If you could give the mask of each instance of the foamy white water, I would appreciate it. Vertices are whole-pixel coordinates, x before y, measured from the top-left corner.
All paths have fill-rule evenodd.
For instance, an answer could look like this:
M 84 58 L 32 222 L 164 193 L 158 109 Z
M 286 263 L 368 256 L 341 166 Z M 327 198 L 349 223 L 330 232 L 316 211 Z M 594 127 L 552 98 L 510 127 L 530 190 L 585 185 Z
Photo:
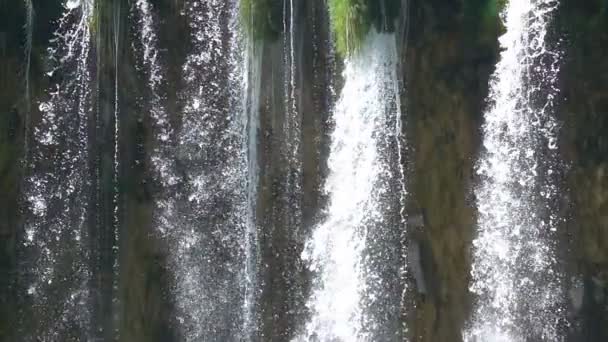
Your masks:
M 554 237 L 558 219 L 551 209 L 551 201 L 555 199 L 557 188 L 552 182 L 552 150 L 556 148 L 556 122 L 552 117 L 560 53 L 550 50 L 546 44 L 547 27 L 558 4 L 558 0 L 510 0 L 503 14 L 507 31 L 499 40 L 504 50 L 490 83 L 490 105 L 485 113 L 485 123 L 483 127 L 483 151 L 477 166 L 480 183 L 475 189 L 478 210 L 477 235 L 473 242 L 472 282 L 470 289 L 478 298 L 469 327 L 464 334 L 465 341 L 490 342 L 523 342 L 531 338 L 540 341 L 561 341 L 564 337 L 559 335 L 559 325 L 563 319 L 562 294 L 559 285 L 560 276 L 555 258 Z
M 393 191 L 402 192 L 400 188 L 393 189 L 390 184 L 400 176 L 390 159 L 398 159 L 396 151 L 390 149 L 391 141 L 401 133 L 393 130 L 399 126 L 400 114 L 394 79 L 397 59 L 394 35 L 370 33 L 357 55 L 346 61 L 344 75 L 345 83 L 333 114 L 335 124 L 328 163 L 330 172 L 324 190 L 330 198 L 325 221 L 315 228 L 302 256 L 309 264 L 314 274 L 312 294 L 307 303 L 311 316 L 303 334 L 296 341 L 371 341 L 375 339 L 374 331 L 382 330 L 381 326 L 388 323 L 375 318 L 369 308 L 391 295 L 382 291 L 384 281 L 371 266 L 378 255 L 366 252 L 376 243 L 373 231 L 389 225 L 392 205 L 387 202 L 386 194 Z
M 34 143 L 28 161 L 28 176 L 25 183 L 24 195 L 27 202 L 24 246 L 28 269 L 22 279 L 27 279 L 27 294 L 32 303 L 35 318 L 25 317 L 36 322 L 24 334 L 25 340 L 52 341 L 74 339 L 84 339 L 88 336 L 91 322 L 88 284 L 90 277 L 88 245 L 88 233 L 86 228 L 87 208 L 90 190 L 88 159 L 88 123 L 91 110 L 91 75 L 89 69 L 91 61 L 91 18 L 93 14 L 93 0 L 79 2 L 68 1 L 64 5 L 65 9 L 48 51 L 53 66 L 48 75 L 61 74 L 61 81 L 54 83 L 48 91 L 48 99 L 40 103 L 39 108 L 42 113 L 42 120 L 33 130 Z

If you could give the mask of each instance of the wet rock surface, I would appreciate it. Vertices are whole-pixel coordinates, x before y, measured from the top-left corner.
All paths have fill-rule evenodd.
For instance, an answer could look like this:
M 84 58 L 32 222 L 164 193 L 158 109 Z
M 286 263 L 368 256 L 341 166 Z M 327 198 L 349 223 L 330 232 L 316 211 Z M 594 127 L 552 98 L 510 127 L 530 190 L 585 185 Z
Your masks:
M 411 341 L 458 341 L 470 310 L 472 299 L 468 291 L 470 263 L 470 249 L 475 221 L 474 203 L 471 197 L 474 178 L 473 169 L 480 143 L 479 128 L 490 76 L 498 57 L 497 37 L 500 31 L 500 24 L 497 16 L 480 19 L 482 11 L 465 1 L 412 1 L 409 5 L 408 39 L 403 58 L 406 86 L 404 102 L 406 106 L 406 140 L 410 148 L 407 155 L 409 175 L 408 184 L 410 191 L 410 213 L 414 215 L 422 209 L 425 214 L 424 227 L 412 230 L 410 238 L 418 247 L 421 270 L 427 288 L 413 298 L 416 310 L 405 308 L 408 313 Z M 418 274 L 416 284 L 420 282 Z
M 608 255 L 608 141 L 606 135 L 608 127 L 608 98 L 606 94 L 608 67 L 605 60 L 608 40 L 608 4 L 604 1 L 594 1 L 580 2 L 567 0 L 562 2 L 562 6 L 556 21 L 556 27 L 566 51 L 561 74 L 561 88 L 563 99 L 559 111 L 560 118 L 563 122 L 561 148 L 564 157 L 569 163 L 566 180 L 569 190 L 570 215 L 565 228 L 571 241 L 569 266 L 574 288 L 581 287 L 582 303 L 574 321 L 572 341 L 602 341 L 608 339 L 608 301 L 607 295 Z

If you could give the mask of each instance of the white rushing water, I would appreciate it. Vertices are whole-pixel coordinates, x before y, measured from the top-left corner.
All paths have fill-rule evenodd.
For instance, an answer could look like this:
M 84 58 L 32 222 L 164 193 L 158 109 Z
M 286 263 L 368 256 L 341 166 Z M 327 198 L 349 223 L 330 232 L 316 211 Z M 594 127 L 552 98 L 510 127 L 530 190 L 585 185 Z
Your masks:
M 556 170 L 552 169 L 552 155 L 556 146 L 556 121 L 551 117 L 556 93 L 559 53 L 548 49 L 546 41 L 547 27 L 558 4 L 557 0 L 510 0 L 503 14 L 507 32 L 499 39 L 503 50 L 490 84 L 490 104 L 485 114 L 485 123 L 483 127 L 483 151 L 477 166 L 480 182 L 475 190 L 478 211 L 477 235 L 473 242 L 473 258 L 471 291 L 478 296 L 470 326 L 464 334 L 465 341 L 495 342 L 552 341 L 564 340 L 559 333 L 559 325 L 563 319 L 562 294 L 558 284 L 560 277 L 555 258 L 554 241 L 558 218 L 551 208 L 551 201 L 556 199 L 557 187 L 551 179 Z
M 399 127 L 400 113 L 395 86 L 397 55 L 394 35 L 370 33 L 357 55 L 345 61 L 344 86 L 334 111 L 333 118 L 335 125 L 332 135 L 329 159 L 329 175 L 324 188 L 329 200 L 325 221 L 315 228 L 302 256 L 310 265 L 310 269 L 314 272 L 313 289 L 307 305 L 311 313 L 311 317 L 298 341 L 371 341 L 377 339 L 374 331 L 382 330 L 381 326 L 389 323 L 375 318 L 370 309 L 389 296 L 383 289 L 383 280 L 373 267 L 376 261 L 382 263 L 381 256 L 369 252 L 377 242 L 376 235 L 392 224 L 390 218 L 399 200 L 392 204 L 388 203 L 387 194 L 402 191 L 398 186 L 394 191 L 391 185 L 400 175 L 392 161 L 398 158 L 397 151 L 391 148 L 401 133 L 394 130 Z
M 51 341 L 77 339 L 85 339 L 90 328 L 89 289 L 90 273 L 88 255 L 89 244 L 86 226 L 87 210 L 90 187 L 88 161 L 88 143 L 89 115 L 92 109 L 90 64 L 91 60 L 91 18 L 93 14 L 93 0 L 78 2 L 68 1 L 48 50 L 52 68 L 47 74 L 51 77 L 52 85 L 48 92 L 48 99 L 38 105 L 42 115 L 41 121 L 33 130 L 34 145 L 29 156 L 28 167 L 28 176 L 25 183 L 24 195 L 27 202 L 25 227 L 24 246 L 29 266 L 23 278 L 28 282 L 27 289 L 28 299 L 32 301 L 33 315 L 34 329 L 30 328 L 23 334 L 37 341 Z M 61 75 L 58 82 L 54 80 L 56 75 Z

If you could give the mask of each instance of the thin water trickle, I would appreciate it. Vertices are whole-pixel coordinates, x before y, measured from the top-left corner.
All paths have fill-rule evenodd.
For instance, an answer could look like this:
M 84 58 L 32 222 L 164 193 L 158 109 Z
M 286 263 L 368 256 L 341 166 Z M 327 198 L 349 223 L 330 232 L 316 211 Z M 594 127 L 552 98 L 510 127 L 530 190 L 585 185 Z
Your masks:
M 114 15 L 114 66 L 115 70 L 114 79 L 114 113 L 113 117 L 114 123 L 114 140 L 113 171 L 113 181 L 114 185 L 113 192 L 113 215 L 114 237 L 112 253 L 113 259 L 112 299 L 113 303 L 114 321 L 114 338 L 119 339 L 119 323 L 120 301 L 119 297 L 120 255 L 120 203 L 119 185 L 120 159 L 121 154 L 120 149 L 120 120 L 119 115 L 120 111 L 119 104 L 119 79 L 120 63 L 119 59 L 120 37 L 121 30 L 120 23 L 120 15 L 121 7 L 117 6 Z
M 34 18 L 34 10 L 32 0 L 24 0 L 24 3 L 26 11 L 26 19 L 24 28 L 26 39 L 24 50 L 25 50 L 25 73 L 24 77 L 25 81 L 25 99 L 26 107 L 24 123 L 25 127 L 24 131 L 25 137 L 30 137 L 30 122 L 31 102 L 30 95 L 31 97 L 30 80 L 31 60 Z M 26 138 L 24 142 L 24 152 L 27 157 L 29 150 L 28 143 L 29 139 Z
M 247 193 L 245 205 L 247 214 L 245 244 L 245 265 L 242 277 L 244 285 L 243 320 L 243 337 L 248 340 L 257 329 L 257 320 L 255 309 L 256 296 L 258 283 L 257 276 L 259 260 L 256 208 L 257 208 L 258 176 L 259 171 L 257 146 L 259 125 L 259 107 L 261 86 L 262 50 L 262 44 L 242 37 L 240 43 L 245 46 L 241 63 L 243 67 L 241 87 L 243 93 L 242 114 L 242 124 L 243 150 L 247 151 L 246 164 L 243 169 L 247 174 Z

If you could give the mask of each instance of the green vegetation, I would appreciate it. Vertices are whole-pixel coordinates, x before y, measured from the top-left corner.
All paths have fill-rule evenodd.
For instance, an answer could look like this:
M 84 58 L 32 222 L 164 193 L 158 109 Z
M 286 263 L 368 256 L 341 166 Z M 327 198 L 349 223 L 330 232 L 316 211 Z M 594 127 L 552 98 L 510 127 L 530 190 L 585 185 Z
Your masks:
M 335 39 L 336 46 L 338 51 L 341 55 L 346 56 L 358 50 L 365 36 L 370 30 L 373 25 L 378 31 L 394 31 L 394 20 L 397 16 L 399 12 L 400 4 L 399 0 L 329 0 L 329 7 L 331 22 L 331 26 Z
M 240 12 L 241 24 L 249 36 L 256 40 L 275 39 L 281 31 L 281 20 L 282 13 L 280 3 L 273 0 L 240 0 Z
M 329 9 L 332 29 L 337 49 L 342 56 L 346 56 L 358 50 L 366 34 L 374 27 L 379 31 L 393 31 L 395 27 L 395 20 L 399 14 L 400 0 L 328 0 Z M 282 31 L 283 8 L 281 3 L 274 0 L 240 0 L 240 11 L 241 25 L 250 37 L 257 40 L 275 40 Z
M 329 5 L 331 22 L 331 26 L 333 31 L 338 52 L 344 56 L 358 50 L 365 35 L 370 30 L 370 18 L 368 0 L 330 0 Z
M 505 8 L 510 0 L 489 0 L 488 2 L 487 0 L 486 11 L 486 16 L 496 16 L 500 14 Z
M 496 41 L 496 37 L 504 33 L 505 28 L 504 24 L 500 18 L 500 14 L 505 8 L 509 0 L 466 0 L 464 3 L 464 23 L 469 35 L 473 34 L 479 37 L 479 41 L 489 45 Z
M 486 21 L 498 17 L 500 13 L 504 10 L 509 1 L 510 0 L 466 0 L 464 4 L 465 12 L 467 16 L 467 20 L 480 21 Z

